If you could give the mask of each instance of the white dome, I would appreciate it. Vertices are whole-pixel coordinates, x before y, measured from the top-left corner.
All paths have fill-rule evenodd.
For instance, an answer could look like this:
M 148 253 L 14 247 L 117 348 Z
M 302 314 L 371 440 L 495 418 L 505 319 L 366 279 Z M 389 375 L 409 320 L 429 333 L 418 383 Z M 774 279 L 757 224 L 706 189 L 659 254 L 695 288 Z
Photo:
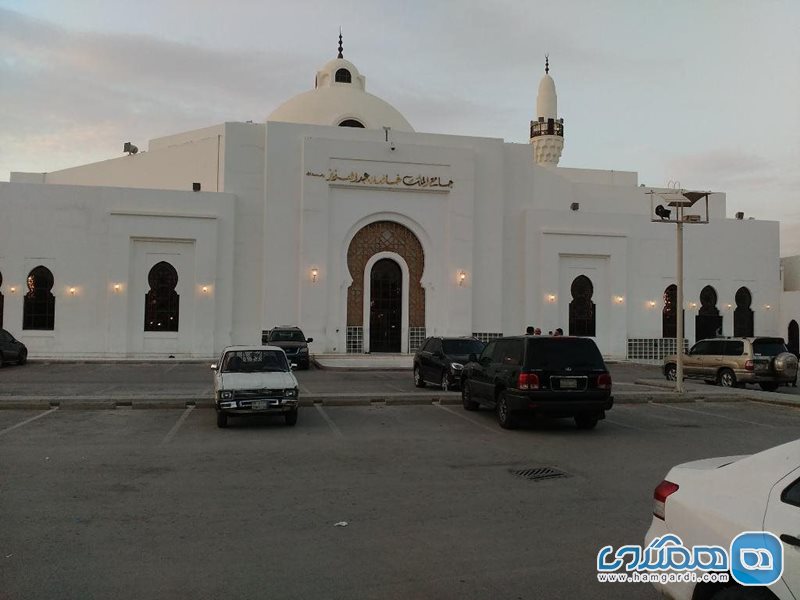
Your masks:
M 537 100 L 537 117 L 543 117 L 546 119 L 553 118 L 557 118 L 557 98 L 554 80 L 549 74 L 545 74 L 540 81 L 538 89 Z
M 365 91 L 365 78 L 352 63 L 342 58 L 330 60 L 316 74 L 315 89 L 295 96 L 282 104 L 269 115 L 266 120 L 285 122 L 337 126 L 348 120 L 356 121 L 368 129 L 379 129 L 385 126 L 397 131 L 414 132 L 413 128 L 399 111 L 383 100 Z

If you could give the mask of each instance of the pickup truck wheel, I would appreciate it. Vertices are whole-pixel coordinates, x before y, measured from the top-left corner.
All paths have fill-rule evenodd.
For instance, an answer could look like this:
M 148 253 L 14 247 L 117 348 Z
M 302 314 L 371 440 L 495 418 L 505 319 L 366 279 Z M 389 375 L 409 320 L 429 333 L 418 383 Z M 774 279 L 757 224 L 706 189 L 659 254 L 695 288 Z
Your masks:
M 759 384 L 762 390 L 766 391 L 773 392 L 777 390 L 780 384 L 776 382 L 762 382 Z
M 470 384 L 467 380 L 462 383 L 461 396 L 462 394 L 462 404 L 465 410 L 471 411 L 475 411 L 479 409 L 479 403 L 473 400 L 472 399 L 472 392 Z
M 220 428 L 226 428 L 228 423 L 227 413 L 221 412 L 217 412 L 217 426 Z
M 426 382 L 422 379 L 421 372 L 419 366 L 415 366 L 413 372 L 415 387 L 422 388 L 426 387 Z
M 586 430 L 590 430 L 595 428 L 599 420 L 597 415 L 579 415 L 574 417 L 575 423 L 578 429 Z
M 667 380 L 671 381 L 675 381 L 677 378 L 677 366 L 674 364 L 668 364 L 665 368 L 664 372 Z
M 736 387 L 737 384 L 736 377 L 733 371 L 729 369 L 721 369 L 718 374 L 717 381 L 720 386 L 729 388 Z
M 292 426 L 296 425 L 298 418 L 298 408 L 284 414 L 285 421 L 286 426 Z
M 509 409 L 507 402 L 507 396 L 505 391 L 501 391 L 497 396 L 496 405 L 496 409 L 498 422 L 503 429 L 513 429 L 517 427 L 516 419 Z

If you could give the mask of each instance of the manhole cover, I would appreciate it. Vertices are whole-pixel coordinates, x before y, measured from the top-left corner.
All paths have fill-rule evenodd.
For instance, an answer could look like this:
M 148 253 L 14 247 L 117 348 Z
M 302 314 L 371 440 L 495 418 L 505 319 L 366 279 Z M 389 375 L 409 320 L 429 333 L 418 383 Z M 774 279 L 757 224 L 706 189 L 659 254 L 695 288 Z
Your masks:
M 510 470 L 511 475 L 530 480 L 539 481 L 548 479 L 565 478 L 569 476 L 567 473 L 551 467 L 533 467 L 535 468 L 530 468 L 515 470 L 514 469 Z

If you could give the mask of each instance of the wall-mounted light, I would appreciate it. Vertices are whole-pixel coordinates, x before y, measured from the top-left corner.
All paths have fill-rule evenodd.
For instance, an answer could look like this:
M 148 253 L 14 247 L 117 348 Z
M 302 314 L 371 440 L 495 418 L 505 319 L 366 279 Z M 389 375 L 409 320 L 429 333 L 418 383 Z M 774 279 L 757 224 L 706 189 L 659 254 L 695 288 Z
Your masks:
M 316 267 L 312 267 L 310 271 L 311 278 L 312 282 L 316 283 L 319 273 L 319 271 Z
M 77 291 L 75 287 L 70 287 L 69 290 L 70 295 L 75 295 Z
M 655 308 L 657 304 L 656 301 L 652 300 L 649 300 L 647 304 L 649 308 Z
M 765 304 L 765 309 L 767 310 L 771 310 L 771 308 L 772 308 L 770 304 Z
M 547 301 L 550 303 L 555 303 L 556 301 L 556 295 L 552 294 L 548 294 L 547 297 Z
M 116 293 L 120 293 L 122 288 L 121 284 L 117 283 L 116 282 L 113 286 L 113 291 Z
M 462 271 L 459 271 L 457 275 L 458 281 L 459 286 L 463 286 L 467 276 L 465 271 L 461 270 Z
M 690 309 L 694 309 L 697 308 L 697 303 L 695 302 L 690 302 L 688 305 Z
M 618 304 L 620 304 L 624 303 L 624 297 L 619 295 L 618 295 L 614 297 L 614 301 Z
M 18 289 L 14 286 L 11 286 L 10 288 L 10 292 L 13 294 L 15 294 L 17 290 Z
M 726 308 L 729 310 L 733 309 L 732 308 L 732 304 L 728 303 L 727 305 L 726 303 Z
M 209 292 L 209 288 L 207 285 L 203 285 L 201 288 L 202 293 L 206 294 Z

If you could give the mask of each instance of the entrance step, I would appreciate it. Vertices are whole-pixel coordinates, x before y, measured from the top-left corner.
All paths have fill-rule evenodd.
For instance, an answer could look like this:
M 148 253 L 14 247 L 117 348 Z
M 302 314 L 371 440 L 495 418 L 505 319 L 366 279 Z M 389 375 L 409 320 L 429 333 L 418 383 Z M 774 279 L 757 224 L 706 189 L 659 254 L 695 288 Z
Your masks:
M 311 358 L 318 368 L 325 369 L 358 370 L 411 370 L 413 365 L 413 354 L 377 353 L 372 354 L 315 354 Z

